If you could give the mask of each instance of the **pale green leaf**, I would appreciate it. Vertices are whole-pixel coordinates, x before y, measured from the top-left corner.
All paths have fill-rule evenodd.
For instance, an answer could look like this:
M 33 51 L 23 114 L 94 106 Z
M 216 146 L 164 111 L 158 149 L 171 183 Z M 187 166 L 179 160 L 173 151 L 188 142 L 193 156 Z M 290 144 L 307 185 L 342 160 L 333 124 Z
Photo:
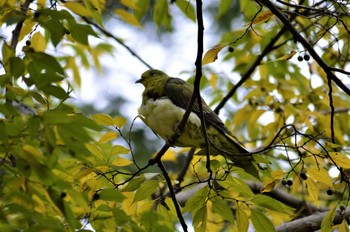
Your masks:
M 133 201 L 133 203 L 136 202 L 143 200 L 147 198 L 151 198 L 151 195 L 158 190 L 158 180 L 146 180 L 145 182 L 141 184 L 140 188 L 136 191 Z
M 91 116 L 92 118 L 97 124 L 105 126 L 114 126 L 114 123 L 112 117 L 109 115 L 101 113 L 97 114 Z
M 234 219 L 232 209 L 227 205 L 229 204 L 227 201 L 223 200 L 214 200 L 216 201 L 212 201 L 212 203 L 213 211 L 220 215 L 226 220 L 232 223 L 234 223 L 235 220 Z
M 328 211 L 326 215 L 324 217 L 321 224 L 321 232 L 327 232 L 332 231 L 332 227 L 335 214 L 335 209 L 337 208 L 333 207 L 332 209 Z
M 242 207 L 238 205 L 236 211 L 237 223 L 238 231 L 240 232 L 244 232 L 248 231 L 249 226 L 249 222 L 247 214 L 245 212 Z
M 121 190 L 123 192 L 131 192 L 139 188 L 142 183 L 146 180 L 144 176 L 145 175 L 141 175 L 137 177 L 136 177 L 129 181 L 126 187 Z
M 254 209 L 252 209 L 251 212 L 251 219 L 256 232 L 272 232 L 276 231 L 275 228 L 270 220 L 262 213 Z

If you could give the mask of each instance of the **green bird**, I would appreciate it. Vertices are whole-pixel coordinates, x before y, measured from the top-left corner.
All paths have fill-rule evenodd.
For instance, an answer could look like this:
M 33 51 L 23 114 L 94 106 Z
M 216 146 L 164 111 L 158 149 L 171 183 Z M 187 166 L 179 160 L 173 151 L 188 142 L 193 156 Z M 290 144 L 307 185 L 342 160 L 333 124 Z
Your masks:
M 139 115 L 145 124 L 150 128 L 158 135 L 166 141 L 175 133 L 178 125 L 181 121 L 194 91 L 191 85 L 179 78 L 170 77 L 165 73 L 159 70 L 152 69 L 143 73 L 140 79 L 135 82 L 143 84 L 145 89 L 142 95 L 142 103 L 138 111 Z M 208 139 L 210 146 L 210 155 L 218 155 L 220 154 L 236 163 L 254 176 L 258 176 L 255 166 L 252 163 L 252 156 L 226 127 L 222 121 L 215 112 L 214 113 L 202 98 L 202 109 L 207 131 Z M 180 135 L 175 141 L 173 145 L 181 147 L 190 147 L 201 148 L 200 154 L 205 154 L 205 140 L 203 136 L 201 128 L 200 111 L 199 106 L 196 100 L 190 114 L 185 128 Z

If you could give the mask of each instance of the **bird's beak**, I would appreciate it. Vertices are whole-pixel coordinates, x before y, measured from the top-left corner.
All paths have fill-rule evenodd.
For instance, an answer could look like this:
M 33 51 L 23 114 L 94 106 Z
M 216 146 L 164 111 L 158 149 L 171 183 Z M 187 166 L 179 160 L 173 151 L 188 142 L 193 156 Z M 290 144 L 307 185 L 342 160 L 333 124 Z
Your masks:
M 139 79 L 134 82 L 136 83 L 142 83 L 142 79 Z

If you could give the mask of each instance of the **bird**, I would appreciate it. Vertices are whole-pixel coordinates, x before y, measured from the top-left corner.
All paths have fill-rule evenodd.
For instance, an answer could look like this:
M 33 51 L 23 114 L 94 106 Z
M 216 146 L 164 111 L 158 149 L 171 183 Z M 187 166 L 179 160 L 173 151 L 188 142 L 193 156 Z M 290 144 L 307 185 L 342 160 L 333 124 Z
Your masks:
M 142 103 L 138 110 L 138 113 L 141 119 L 152 131 L 163 139 L 168 142 L 172 135 L 179 130 L 177 127 L 181 121 L 192 96 L 194 89 L 192 85 L 179 78 L 169 76 L 162 71 L 155 69 L 150 69 L 143 73 L 140 78 L 134 83 L 141 83 L 145 88 L 142 94 Z M 256 168 L 253 164 L 253 158 L 250 152 L 248 152 L 238 140 L 227 128 L 218 116 L 207 104 L 202 98 L 203 117 L 205 122 L 207 135 L 210 149 L 209 150 L 209 155 L 221 155 L 232 161 L 254 176 L 258 178 L 258 173 Z M 200 110 L 198 101 L 195 101 L 184 129 L 176 140 L 171 145 L 182 147 L 192 147 L 201 149 L 199 153 L 203 155 L 206 154 L 206 143 L 201 129 Z

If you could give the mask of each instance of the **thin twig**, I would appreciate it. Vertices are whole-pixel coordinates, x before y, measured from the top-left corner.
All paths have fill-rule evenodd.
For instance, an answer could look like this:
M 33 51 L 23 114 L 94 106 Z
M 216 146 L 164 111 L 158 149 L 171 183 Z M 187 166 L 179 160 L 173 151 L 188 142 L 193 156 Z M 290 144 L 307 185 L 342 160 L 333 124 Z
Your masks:
M 82 17 L 83 20 L 89 24 L 93 25 L 95 27 L 99 30 L 104 34 L 109 37 L 113 39 L 117 42 L 123 47 L 127 50 L 134 56 L 142 63 L 150 69 L 152 69 L 152 66 L 150 65 L 144 60 L 133 50 L 128 46 L 120 39 L 118 38 L 114 35 L 105 29 L 103 28 L 99 25 L 88 18 L 84 17 Z

